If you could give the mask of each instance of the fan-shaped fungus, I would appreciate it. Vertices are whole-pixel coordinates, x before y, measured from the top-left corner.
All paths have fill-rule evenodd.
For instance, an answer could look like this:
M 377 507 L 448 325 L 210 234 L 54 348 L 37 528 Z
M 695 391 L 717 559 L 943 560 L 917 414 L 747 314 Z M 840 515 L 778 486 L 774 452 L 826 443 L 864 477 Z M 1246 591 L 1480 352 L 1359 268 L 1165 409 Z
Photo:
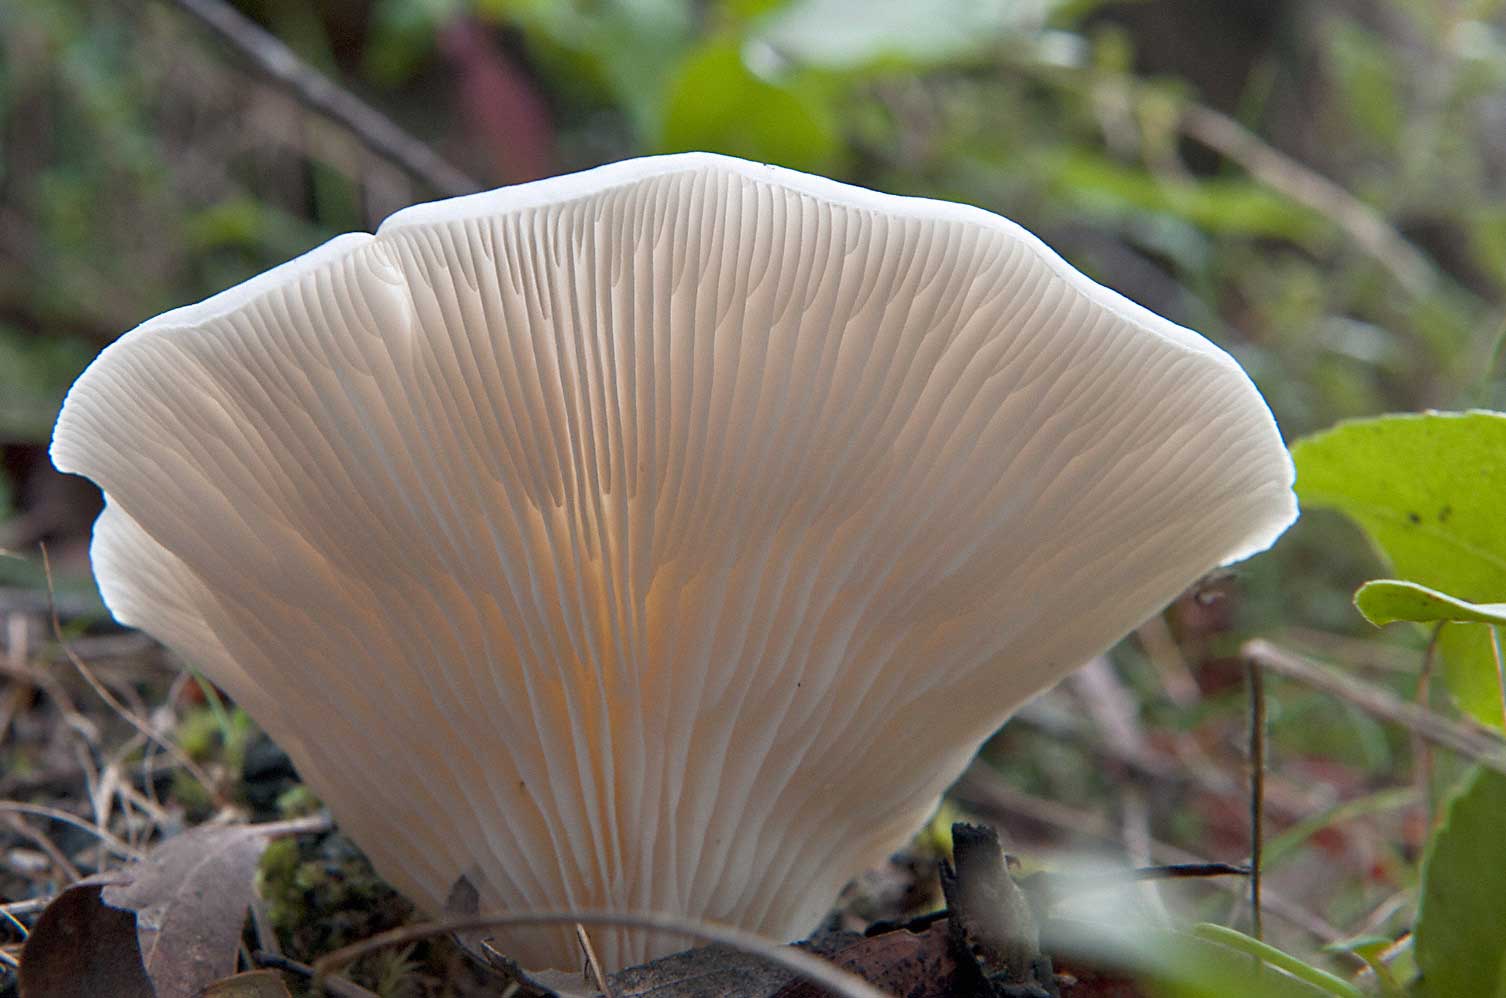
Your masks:
M 811 929 L 847 880 L 907 839 L 988 735 L 1022 702 L 1113 642 L 1206 571 L 1267 547 L 1295 517 L 1291 466 L 1267 407 L 1235 361 L 1200 337 L 1089 281 L 1016 224 L 973 207 L 880 194 L 768 166 L 691 153 L 643 160 L 402 210 L 372 234 L 348 234 L 240 286 L 144 323 L 106 350 L 74 386 L 55 430 L 54 462 L 100 483 L 109 502 L 94 531 L 95 572 L 112 613 L 178 649 L 239 700 L 280 744 L 384 876 L 433 912 L 465 876 L 485 909 L 615 908 L 699 915 L 790 939 Z M 542 928 L 501 937 L 525 967 L 575 965 L 572 935 Z M 621 967 L 679 944 L 625 929 L 596 936 L 603 962 Z

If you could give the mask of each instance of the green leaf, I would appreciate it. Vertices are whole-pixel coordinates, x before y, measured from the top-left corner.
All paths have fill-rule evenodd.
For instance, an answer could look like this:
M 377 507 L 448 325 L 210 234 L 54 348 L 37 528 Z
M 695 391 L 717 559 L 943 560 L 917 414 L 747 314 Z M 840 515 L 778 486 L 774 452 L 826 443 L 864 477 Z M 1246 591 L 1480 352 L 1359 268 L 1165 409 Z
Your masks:
M 1345 998 L 1361 998 L 1360 990 L 1346 981 L 1254 938 L 1227 927 L 1203 922 L 1192 929 L 1195 936 L 1248 954 L 1277 969 L 1326 993 Z
M 1422 886 L 1415 929 L 1415 944 L 1423 998 L 1458 998 L 1465 995 L 1506 996 L 1501 984 L 1506 971 L 1506 861 L 1506 775 L 1479 768 L 1449 805 L 1444 822 L 1430 842 L 1422 865 Z
M 859 11 L 850 0 L 795 0 L 765 21 L 754 40 L 797 64 L 847 71 L 878 64 L 931 65 L 977 56 L 1000 39 L 1011 34 L 1033 34 L 1041 28 L 1041 9 L 1011 0 L 972 0 L 966 4 L 948 0 L 866 0 Z
M 1373 975 L 1383 998 L 1405 998 L 1409 981 L 1415 978 L 1415 968 L 1411 962 L 1411 939 L 1409 935 L 1398 941 L 1386 936 L 1368 935 L 1332 943 L 1322 948 L 1325 953 L 1347 952 L 1366 962 Z
M 817 93 L 793 85 L 776 85 L 757 76 L 747 66 L 735 39 L 723 38 L 709 42 L 685 61 L 669 89 L 660 152 L 702 150 L 719 152 L 814 172 L 832 172 L 842 151 L 834 119 Z
M 695 23 L 689 0 L 616 0 L 610 4 L 586 0 L 477 0 L 475 8 L 481 16 L 515 25 L 528 36 L 533 55 L 543 63 L 555 88 L 565 95 L 572 91 L 601 89 L 625 111 L 641 141 L 648 143 L 661 132 L 663 104 L 669 79 L 692 41 Z
M 1052 194 L 1081 212 L 1112 220 L 1143 215 L 1170 215 L 1190 222 L 1205 232 L 1283 238 L 1298 242 L 1312 241 L 1327 230 L 1325 223 L 1309 210 L 1249 180 L 1231 177 L 1169 182 L 1140 167 L 1127 166 L 1099 153 L 1075 149 L 1040 158 L 1044 179 Z
M 1336 509 L 1356 521 L 1398 576 L 1466 601 L 1489 604 L 1506 596 L 1506 414 L 1486 411 L 1394 415 L 1346 423 L 1295 443 L 1291 449 L 1298 471 L 1297 492 L 1304 507 Z M 1439 641 L 1448 687 L 1461 706 L 1479 721 L 1500 728 L 1502 717 L 1489 629 L 1483 624 L 1456 624 L 1445 629 Z
M 1506 624 L 1506 603 L 1479 604 L 1464 600 L 1425 586 L 1403 580 L 1383 579 L 1365 583 L 1356 593 L 1354 600 L 1356 607 L 1373 625 L 1380 626 L 1399 621 L 1422 623 L 1447 622 L 1469 622 L 1496 625 Z
M 1042 948 L 1130 973 L 1141 983 L 1157 985 L 1152 993 L 1165 998 L 1360 998 L 1361 992 L 1348 982 L 1234 930 L 1201 924 L 1191 932 L 1171 931 L 1128 918 L 1112 922 L 1057 918 L 1046 921 L 1042 929 Z
M 1417 788 L 1408 786 L 1383 790 L 1367 796 L 1351 799 L 1309 815 L 1266 842 L 1262 852 L 1262 870 L 1268 871 L 1273 869 L 1289 856 L 1295 854 L 1300 846 L 1311 837 L 1332 826 L 1358 818 L 1413 806 L 1418 800 Z

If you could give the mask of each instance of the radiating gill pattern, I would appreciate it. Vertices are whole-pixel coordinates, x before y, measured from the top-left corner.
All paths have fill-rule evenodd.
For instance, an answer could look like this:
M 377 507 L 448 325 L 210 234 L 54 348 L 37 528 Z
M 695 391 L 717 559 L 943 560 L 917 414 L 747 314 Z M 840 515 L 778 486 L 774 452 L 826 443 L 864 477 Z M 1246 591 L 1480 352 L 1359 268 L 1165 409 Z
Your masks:
M 113 612 L 174 645 L 249 707 L 386 877 L 434 912 L 465 875 L 487 909 L 607 908 L 680 912 L 793 939 L 812 928 L 846 880 L 905 840 L 988 734 L 1020 703 L 1127 631 L 1204 571 L 1267 545 L 1292 516 L 1289 466 L 1264 403 L 1226 355 L 1083 279 L 1016 226 L 980 212 L 944 211 L 710 156 L 578 184 L 562 201 L 483 195 L 400 215 L 377 234 L 290 264 L 250 288 L 150 322 L 107 351 L 69 396 L 53 450 L 59 466 L 94 477 L 111 501 L 96 530 L 96 569 Z M 498 942 L 529 967 L 574 967 L 578 948 L 570 932 L 519 929 Z M 680 947 L 683 940 L 601 928 L 592 940 L 614 968 Z

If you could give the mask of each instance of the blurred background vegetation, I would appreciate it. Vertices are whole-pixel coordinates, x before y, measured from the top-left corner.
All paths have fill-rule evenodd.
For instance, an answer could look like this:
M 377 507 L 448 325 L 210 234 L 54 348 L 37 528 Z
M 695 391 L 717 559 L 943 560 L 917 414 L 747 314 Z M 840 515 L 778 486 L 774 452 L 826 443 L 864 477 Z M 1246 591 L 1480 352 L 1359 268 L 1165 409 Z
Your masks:
M 372 227 L 398 206 L 479 186 L 508 184 L 644 153 L 705 148 L 823 173 L 883 190 L 969 201 L 1020 221 L 1097 279 L 1222 343 L 1250 369 L 1290 437 L 1360 414 L 1506 401 L 1496 356 L 1506 265 L 1506 37 L 1499 2 L 1482 0 L 672 0 L 243 0 L 239 8 L 314 67 L 378 107 L 458 169 L 437 178 L 414 175 L 271 80 L 182 6 L 141 0 L 0 0 L 0 448 L 0 546 L 25 554 L 47 539 L 72 575 L 92 512 L 84 485 L 55 477 L 42 453 L 62 394 L 85 362 L 123 330 L 172 306 L 200 299 L 346 230 Z M 1354 560 L 1350 541 L 1325 546 L 1300 533 L 1289 548 L 1280 612 L 1332 625 L 1348 620 L 1347 589 L 1325 584 Z
M 193 0 L 0 0 L 0 549 L 0 584 L 10 596 L 41 588 L 39 542 L 49 545 L 63 595 L 88 604 L 86 537 L 99 500 L 88 484 L 55 474 L 45 456 L 51 425 L 69 382 L 104 345 L 139 321 L 220 290 L 349 229 L 369 229 L 401 205 L 657 152 L 704 148 L 785 165 L 888 191 L 972 202 L 1022 222 L 1095 279 L 1210 337 L 1239 357 L 1266 395 L 1289 439 L 1361 414 L 1506 404 L 1500 357 L 1506 254 L 1506 2 L 1462 0 L 238 0 L 236 8 L 315 69 L 390 117 L 444 162 L 416 170 L 313 107 L 205 24 Z M 1349 605 L 1354 585 L 1378 570 L 1360 535 L 1334 516 L 1314 515 L 1244 573 L 1241 597 L 1215 608 L 1190 598 L 1116 654 L 1113 681 L 1143 696 L 1134 718 L 1181 753 L 1216 752 L 1239 730 L 1238 671 L 1226 658 L 1241 636 L 1267 634 L 1341 653 L 1365 626 Z M 1346 817 L 1395 808 L 1381 793 L 1407 767 L 1407 740 L 1320 695 L 1278 690 L 1271 711 L 1277 761 L 1288 765 L 1291 814 L 1369 800 Z M 1320 927 L 1377 930 L 1405 918 L 1419 832 L 1392 825 L 1359 845 L 1318 825 L 1287 844 L 1318 842 L 1289 885 Z M 1113 773 L 1094 754 L 1056 755 L 1074 718 L 1045 701 L 999 752 L 1041 760 L 1010 776 L 1016 786 L 1060 799 L 1093 800 Z M 1242 801 L 1236 784 L 1215 804 L 1157 812 L 1154 834 L 1238 857 Z M 1356 656 L 1406 689 L 1417 643 L 1405 635 Z

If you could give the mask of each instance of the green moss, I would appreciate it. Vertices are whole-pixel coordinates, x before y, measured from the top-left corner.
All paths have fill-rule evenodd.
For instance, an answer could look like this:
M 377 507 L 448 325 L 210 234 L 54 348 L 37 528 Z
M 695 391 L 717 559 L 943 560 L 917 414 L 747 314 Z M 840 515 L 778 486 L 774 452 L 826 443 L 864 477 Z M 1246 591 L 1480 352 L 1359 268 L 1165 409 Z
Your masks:
M 365 857 L 345 837 L 333 833 L 313 840 L 281 840 L 272 844 L 264 855 L 259 872 L 259 891 L 267 903 L 269 919 L 291 957 L 304 960 L 404 923 L 413 915 L 412 906 L 393 891 L 372 869 Z
M 211 817 L 215 808 L 215 802 L 206 788 L 196 779 L 184 770 L 178 769 L 172 774 L 171 799 L 183 807 L 186 816 L 190 823 L 197 823 Z
M 306 786 L 299 784 L 288 789 L 278 796 L 275 805 L 278 812 L 283 818 L 294 818 L 310 815 L 320 810 L 322 803 Z
M 174 732 L 175 739 L 184 752 L 197 762 L 207 762 L 218 754 L 221 744 L 221 725 L 211 709 L 204 707 L 185 712 L 179 719 Z

